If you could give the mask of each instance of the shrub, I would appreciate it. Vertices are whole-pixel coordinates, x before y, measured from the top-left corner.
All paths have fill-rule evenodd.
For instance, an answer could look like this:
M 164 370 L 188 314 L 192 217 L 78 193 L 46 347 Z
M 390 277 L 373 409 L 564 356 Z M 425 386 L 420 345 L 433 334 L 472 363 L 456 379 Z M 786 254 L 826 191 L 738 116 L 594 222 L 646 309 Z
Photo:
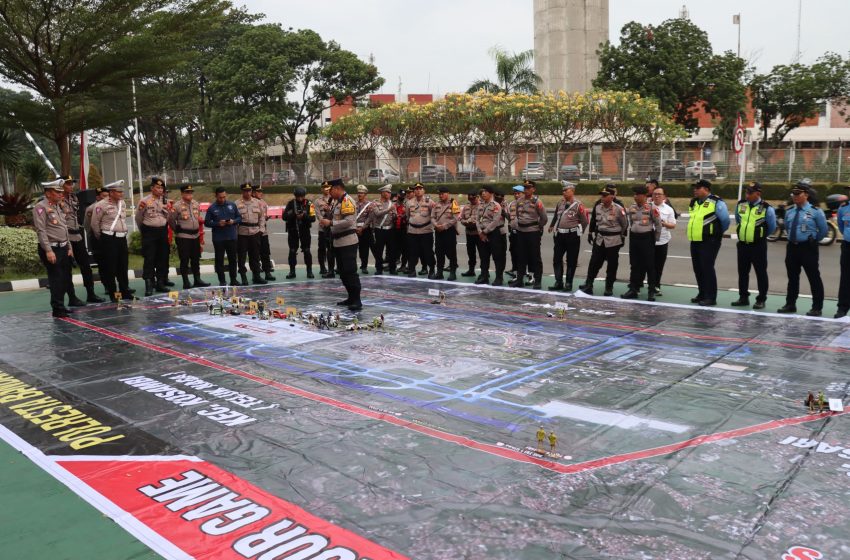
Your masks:
M 0 273 L 12 272 L 37 274 L 43 271 L 43 267 L 37 253 L 38 244 L 36 231 L 26 228 L 0 227 Z

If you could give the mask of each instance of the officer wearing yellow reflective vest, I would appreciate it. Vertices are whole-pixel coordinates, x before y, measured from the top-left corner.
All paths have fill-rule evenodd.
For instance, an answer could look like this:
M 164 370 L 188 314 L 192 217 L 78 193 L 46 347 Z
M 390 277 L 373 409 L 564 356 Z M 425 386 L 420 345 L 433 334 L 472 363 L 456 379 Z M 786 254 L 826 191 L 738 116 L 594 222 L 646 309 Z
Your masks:
M 694 273 L 698 288 L 698 295 L 690 300 L 702 306 L 716 306 L 717 290 L 717 281 L 715 267 L 715 262 L 722 242 L 723 234 L 729 226 L 730 218 L 727 206 L 721 198 L 711 193 L 711 181 L 701 179 L 692 185 L 694 196 L 689 203 L 689 220 L 687 230 Z
M 769 285 L 767 270 L 767 245 L 766 238 L 776 230 L 776 218 L 774 208 L 761 198 L 761 185 L 757 182 L 751 182 L 747 188 L 745 198 L 738 202 L 735 212 L 737 227 L 737 252 L 739 299 L 731 303 L 732 306 L 741 307 L 750 305 L 748 288 L 750 268 L 755 270 L 758 292 L 753 309 L 764 309 Z

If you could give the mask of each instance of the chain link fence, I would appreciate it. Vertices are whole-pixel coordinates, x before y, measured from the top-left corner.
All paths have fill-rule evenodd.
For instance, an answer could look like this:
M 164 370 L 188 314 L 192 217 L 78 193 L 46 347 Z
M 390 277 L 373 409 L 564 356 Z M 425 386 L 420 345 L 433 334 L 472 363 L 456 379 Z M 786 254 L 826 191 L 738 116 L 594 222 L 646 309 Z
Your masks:
M 249 163 L 224 163 L 214 168 L 167 170 L 159 173 L 169 183 L 182 183 L 236 185 L 246 180 L 266 186 L 296 184 L 318 184 L 325 180 L 340 177 L 350 184 L 382 184 L 403 182 L 474 183 L 530 179 L 537 180 L 578 181 L 585 180 L 642 181 L 649 177 L 665 181 L 691 181 L 702 177 L 714 181 L 738 182 L 741 170 L 741 158 L 733 152 L 694 147 L 654 150 L 620 150 L 597 145 L 548 153 L 534 148 L 512 149 L 509 162 L 502 156 L 470 150 L 457 153 L 428 153 L 415 158 L 375 157 L 364 159 L 331 159 L 325 154 L 314 154 L 310 162 L 298 164 L 272 161 Z M 754 145 L 748 147 L 743 180 L 788 183 L 807 177 L 816 183 L 850 183 L 850 150 L 843 147 L 759 149 Z

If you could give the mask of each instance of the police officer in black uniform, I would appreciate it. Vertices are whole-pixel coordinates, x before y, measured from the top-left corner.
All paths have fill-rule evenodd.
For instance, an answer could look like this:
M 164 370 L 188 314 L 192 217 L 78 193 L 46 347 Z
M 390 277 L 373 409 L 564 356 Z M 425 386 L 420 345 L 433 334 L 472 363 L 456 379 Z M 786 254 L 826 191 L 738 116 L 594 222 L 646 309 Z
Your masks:
M 300 245 L 304 258 L 304 262 L 307 269 L 307 278 L 314 278 L 312 267 L 311 240 L 311 226 L 316 220 L 316 212 L 312 202 L 306 199 L 306 189 L 297 186 L 294 190 L 294 198 L 287 203 L 283 213 L 283 219 L 286 224 L 286 230 L 288 234 L 288 242 L 289 250 L 288 261 L 290 270 L 286 278 L 291 279 L 296 277 L 295 270 L 297 259 L 297 252 Z

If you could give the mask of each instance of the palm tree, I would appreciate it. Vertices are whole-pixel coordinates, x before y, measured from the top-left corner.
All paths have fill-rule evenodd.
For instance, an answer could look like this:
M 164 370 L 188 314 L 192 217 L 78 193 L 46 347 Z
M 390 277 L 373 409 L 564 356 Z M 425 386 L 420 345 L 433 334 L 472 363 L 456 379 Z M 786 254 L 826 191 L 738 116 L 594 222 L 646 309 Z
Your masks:
M 41 191 L 41 183 L 47 181 L 50 175 L 48 168 L 40 159 L 32 158 L 23 163 L 19 168 L 18 179 L 21 186 L 20 190 L 27 193 L 35 193 Z
M 22 147 L 18 139 L 7 129 L 0 129 L 0 185 L 2 185 L 2 194 L 8 193 L 13 190 L 9 188 L 8 174 L 16 171 L 20 164 L 22 153 Z
M 542 80 L 533 70 L 531 66 L 533 61 L 533 49 L 517 53 L 510 53 L 497 46 L 490 49 L 489 53 L 496 63 L 497 84 L 487 79 L 474 82 L 466 92 L 473 93 L 482 89 L 489 93 L 511 93 L 515 92 L 522 93 L 534 93 L 538 91 L 538 85 Z

